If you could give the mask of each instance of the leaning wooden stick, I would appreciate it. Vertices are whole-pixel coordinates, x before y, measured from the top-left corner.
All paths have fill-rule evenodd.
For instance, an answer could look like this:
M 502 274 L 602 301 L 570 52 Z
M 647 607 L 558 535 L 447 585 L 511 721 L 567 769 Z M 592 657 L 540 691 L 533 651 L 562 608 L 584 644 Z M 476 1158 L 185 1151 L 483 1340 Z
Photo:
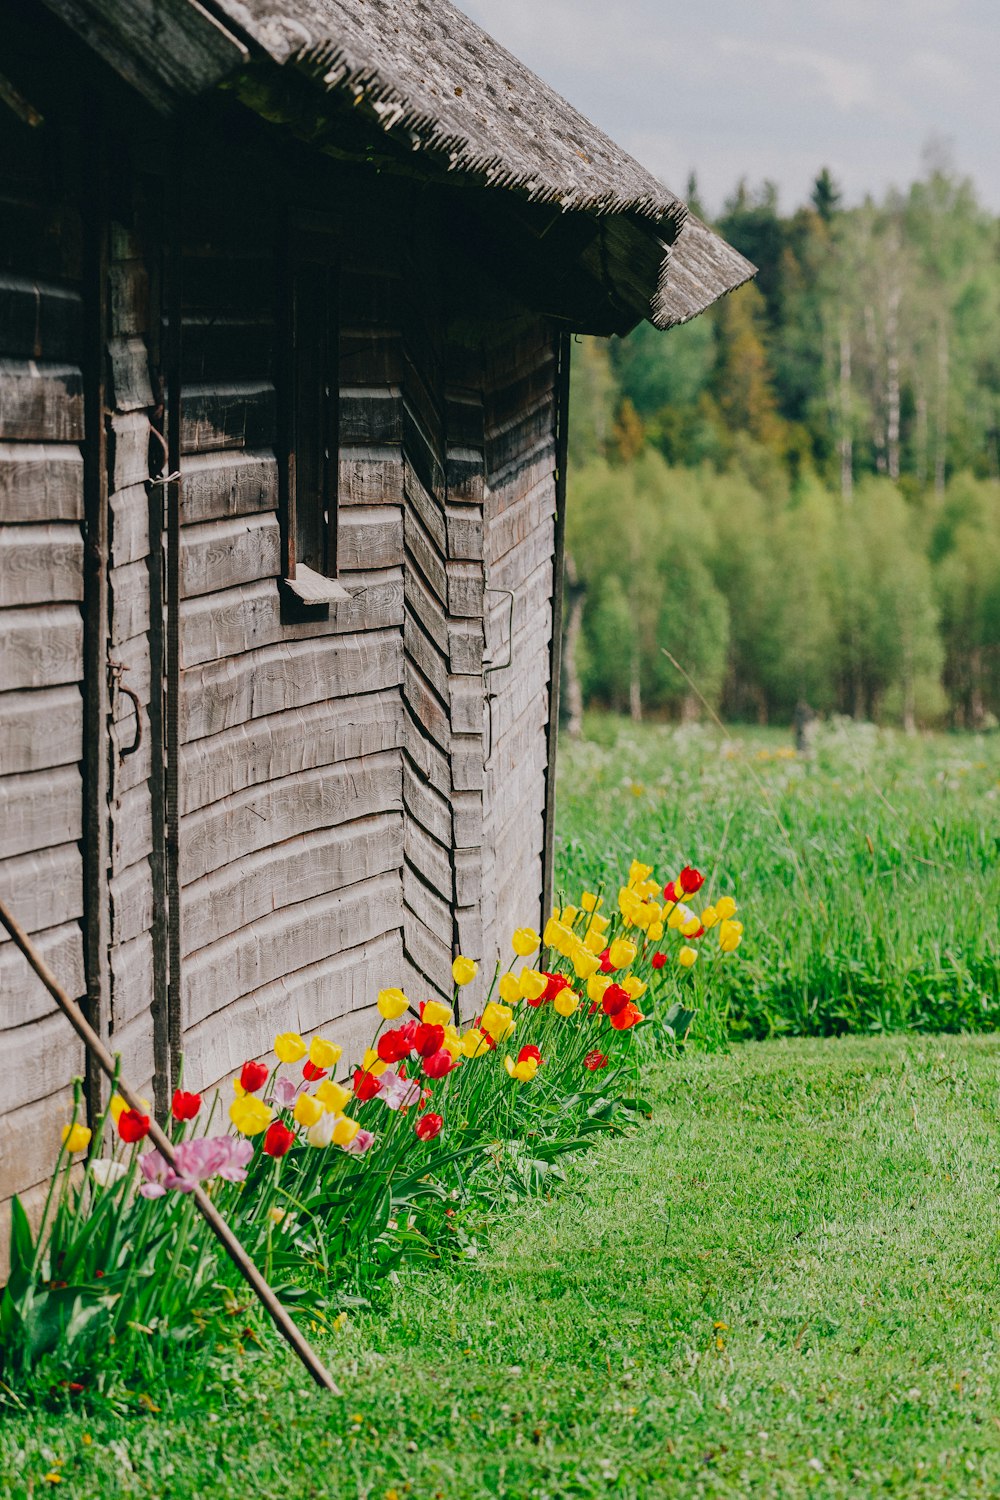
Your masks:
M 200 1212 L 227 1253 L 270 1316 L 280 1333 L 290 1345 L 318 1385 L 336 1394 L 341 1394 L 329 1372 L 215 1207 L 201 1186 L 195 1185 L 193 1196 Z M 4 903 L 0 899 L 0 921 L 84 1043 L 88 1051 L 131 1108 L 145 1112 L 145 1106 L 134 1090 L 116 1072 L 115 1060 L 76 1004 L 61 986 L 29 938 Z M 155 1120 L 150 1125 L 149 1137 L 171 1167 L 175 1163 L 174 1146 Z

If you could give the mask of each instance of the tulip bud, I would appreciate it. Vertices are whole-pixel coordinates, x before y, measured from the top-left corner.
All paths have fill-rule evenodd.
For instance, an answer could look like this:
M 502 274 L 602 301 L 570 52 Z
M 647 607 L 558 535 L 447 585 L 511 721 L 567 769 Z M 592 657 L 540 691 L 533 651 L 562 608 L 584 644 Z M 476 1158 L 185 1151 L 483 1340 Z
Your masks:
M 67 1153 L 71 1155 L 81 1153 L 87 1149 L 91 1141 L 92 1133 L 89 1128 L 78 1122 L 63 1127 L 61 1137 Z
M 684 967 L 689 968 L 694 965 L 698 958 L 698 954 L 697 950 L 684 944 L 679 951 L 678 956 L 678 962 Z
M 509 972 L 501 976 L 498 985 L 498 992 L 501 1000 L 509 1005 L 515 1005 L 522 1000 L 521 983 L 519 977 Z
M 578 1009 L 580 1002 L 579 996 L 568 987 L 564 987 L 557 994 L 553 1002 L 554 1009 L 561 1017 L 569 1017 Z
M 637 955 L 637 945 L 627 939 L 618 938 L 609 947 L 609 957 L 612 964 L 616 969 L 630 967 Z
M 447 1026 L 453 1021 L 453 1012 L 451 1007 L 439 1001 L 432 1000 L 424 1003 L 421 1010 L 421 1020 L 424 1024 Z
M 324 1106 L 317 1098 L 308 1094 L 302 1094 L 296 1101 L 292 1114 L 298 1123 L 307 1128 L 317 1124 L 324 1112 Z
M 472 982 L 478 971 L 478 964 L 474 961 L 460 955 L 453 960 L 452 973 L 456 986 L 462 987 Z
M 404 993 L 399 988 L 387 988 L 379 991 L 377 999 L 377 1008 L 384 1019 L 391 1021 L 395 1020 L 402 1016 L 409 1007 L 409 1003 Z
M 538 933 L 533 928 L 517 928 L 513 934 L 512 943 L 515 952 L 518 956 L 525 957 L 536 951 L 540 947 L 541 939 Z
M 724 896 L 715 902 L 715 909 L 717 914 L 720 919 L 725 919 L 733 917 L 737 909 L 737 905 L 734 899 L 728 896 Z
M 307 1049 L 304 1040 L 297 1032 L 286 1032 L 275 1036 L 274 1051 L 280 1062 L 290 1064 L 297 1062 L 305 1055 Z
M 336 1066 L 342 1055 L 343 1048 L 320 1037 L 312 1037 L 309 1048 L 309 1059 L 313 1066 L 327 1071 Z
M 548 976 L 534 969 L 524 969 L 519 977 L 520 993 L 523 998 L 529 1002 L 538 1001 L 544 996 L 548 985 Z
M 341 1113 L 346 1107 L 352 1096 L 351 1091 L 331 1080 L 326 1080 L 320 1084 L 315 1093 L 315 1098 L 321 1102 L 325 1110 L 335 1115 Z

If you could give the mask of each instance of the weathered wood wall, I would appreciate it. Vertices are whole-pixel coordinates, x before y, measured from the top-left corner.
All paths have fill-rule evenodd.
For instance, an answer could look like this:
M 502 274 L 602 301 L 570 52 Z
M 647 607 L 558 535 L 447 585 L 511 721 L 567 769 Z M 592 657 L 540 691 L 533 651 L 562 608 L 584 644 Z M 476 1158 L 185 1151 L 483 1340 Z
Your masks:
M 63 169 L 33 129 L 0 107 L 0 887 L 47 959 L 74 995 L 84 993 L 82 840 L 83 517 L 83 336 L 81 228 L 78 215 L 65 203 Z M 59 1142 L 54 1122 L 68 1117 L 72 1078 L 83 1070 L 82 1048 L 6 935 L 0 933 L 0 1246 L 7 1250 L 10 1194 L 22 1189 L 30 1212 L 37 1208 Z
M 554 336 L 499 293 L 480 310 L 481 273 L 465 265 L 430 193 L 351 178 L 328 228 L 340 286 L 338 575 L 349 596 L 318 617 L 282 607 L 284 376 L 279 237 L 231 193 L 179 195 L 170 228 L 158 200 L 170 185 L 121 159 L 104 235 L 108 299 L 102 488 L 107 507 L 107 718 L 97 751 L 107 757 L 106 1028 L 133 1081 L 162 1102 L 169 1084 L 169 1033 L 179 1034 L 188 1080 L 206 1088 L 269 1047 L 276 1030 L 329 1031 L 356 1057 L 372 1033 L 377 988 L 403 982 L 414 998 L 451 993 L 450 961 L 458 950 L 491 965 L 517 923 L 539 922 L 554 510 Z M 68 273 L 37 286 L 31 246 L 25 267 L 4 269 L 0 293 L 0 636 L 5 644 L 0 671 L 0 880 L 71 990 L 84 989 L 81 934 L 82 418 L 78 285 Z M 0 944 L 3 1026 L 26 1060 L 0 1084 L 0 1193 L 43 1180 L 79 1051 L 7 944 Z M 159 482 L 163 426 L 177 466 L 178 608 L 169 609 L 169 486 Z M 177 902 L 172 911 L 167 781 L 172 700 L 177 702 Z M 34 1160 L 11 1156 L 14 1126 L 32 1139 L 33 1111 L 51 1123 Z M 179 935 L 178 1013 L 170 1016 L 167 931 Z M 172 631 L 179 651 L 176 683 L 169 669 Z
M 488 672 L 489 707 L 484 886 L 495 900 L 497 928 L 504 943 L 515 925 L 541 924 L 542 869 L 552 613 L 554 530 L 556 503 L 556 337 L 543 324 L 527 322 L 493 350 L 485 375 L 485 535 L 487 599 L 487 645 L 489 661 L 510 663 Z

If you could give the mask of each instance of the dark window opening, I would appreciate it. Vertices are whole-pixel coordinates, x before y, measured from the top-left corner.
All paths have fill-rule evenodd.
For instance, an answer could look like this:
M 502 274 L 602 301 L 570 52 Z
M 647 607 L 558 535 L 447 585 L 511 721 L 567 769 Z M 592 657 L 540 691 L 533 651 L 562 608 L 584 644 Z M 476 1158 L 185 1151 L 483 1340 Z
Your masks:
M 330 579 L 337 576 L 337 479 L 338 395 L 336 270 L 332 265 L 300 261 L 292 267 L 294 473 L 295 561 Z

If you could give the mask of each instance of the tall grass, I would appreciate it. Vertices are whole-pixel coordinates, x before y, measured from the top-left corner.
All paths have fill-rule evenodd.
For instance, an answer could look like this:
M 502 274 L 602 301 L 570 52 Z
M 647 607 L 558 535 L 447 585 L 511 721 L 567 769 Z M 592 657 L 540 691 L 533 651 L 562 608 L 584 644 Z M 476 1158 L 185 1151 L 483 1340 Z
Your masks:
M 733 891 L 747 929 L 740 962 L 720 968 L 716 1002 L 735 1037 L 863 1032 L 984 1030 L 1000 1025 L 1000 736 L 909 736 L 843 720 L 819 727 L 811 758 L 796 757 L 787 734 L 741 728 L 725 734 L 702 726 L 636 725 L 613 716 L 590 716 L 582 742 L 563 741 L 559 751 L 557 884 L 609 882 L 632 854 L 669 873 L 689 858 L 707 872 L 720 871 L 711 895 Z

